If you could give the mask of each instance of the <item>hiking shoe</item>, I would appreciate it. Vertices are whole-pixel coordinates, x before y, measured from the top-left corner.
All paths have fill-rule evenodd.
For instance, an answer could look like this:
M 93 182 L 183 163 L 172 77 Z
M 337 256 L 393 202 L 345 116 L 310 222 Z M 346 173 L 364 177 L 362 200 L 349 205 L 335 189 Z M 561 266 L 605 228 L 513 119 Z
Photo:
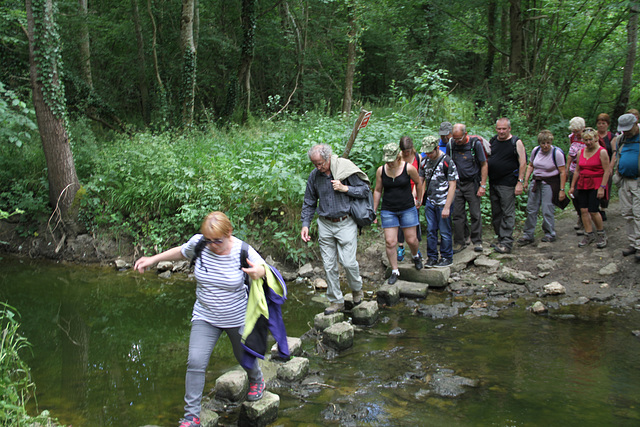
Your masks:
M 474 247 L 474 251 L 477 252 L 483 252 L 483 247 L 481 243 L 477 243 Z
M 432 258 L 428 258 L 426 262 L 425 268 L 432 268 L 436 266 L 437 262 L 437 260 Z
M 636 254 L 636 250 L 634 247 L 630 246 L 628 248 L 623 250 L 621 254 L 625 257 Z
M 534 241 L 533 239 L 529 239 L 524 237 L 520 237 L 517 241 L 517 244 L 520 246 L 525 246 L 533 243 Z
M 447 267 L 452 265 L 453 263 L 451 258 L 441 258 L 439 262 L 435 265 L 436 268 L 443 267 Z
M 325 315 L 329 315 L 343 310 L 344 308 L 344 303 L 333 303 L 323 311 Z
M 200 420 L 200 419 L 195 417 L 191 419 L 182 419 L 180 423 L 179 427 L 190 427 L 199 426 L 201 425 Z
M 556 240 L 556 236 L 547 236 L 545 235 L 542 239 L 541 237 L 541 242 L 555 242 Z
M 399 275 L 398 273 L 392 272 L 391 275 L 388 280 L 388 284 L 391 285 L 395 284 L 397 282 Z
M 494 248 L 494 251 L 503 254 L 507 254 L 511 253 L 511 248 L 508 247 L 500 243 L 501 244 L 497 244 Z
M 453 249 L 453 253 L 455 254 L 460 252 L 465 249 L 466 245 L 457 243 L 458 244 L 454 244 Z
M 574 230 L 579 230 L 583 229 L 583 224 L 581 219 L 579 216 L 577 223 L 574 227 Z
M 418 255 L 416 255 L 413 259 L 414 265 L 417 270 L 419 270 L 423 269 L 423 263 L 421 257 Z
M 586 233 L 583 238 L 578 244 L 578 247 L 582 247 L 590 244 L 594 242 L 595 240 L 595 235 L 592 231 L 591 233 Z
M 250 381 L 249 386 L 249 390 L 246 397 L 247 401 L 256 401 L 262 399 L 265 388 L 265 382 L 263 377 L 258 381 Z
M 608 241 L 606 233 L 603 229 L 602 231 L 597 231 L 596 234 L 597 239 L 596 243 L 596 247 L 600 249 L 605 248 L 607 245 Z
M 400 262 L 404 260 L 404 258 L 405 250 L 403 246 L 399 246 L 397 249 L 397 260 Z
M 363 298 L 363 291 L 361 290 L 357 291 L 354 291 L 352 292 L 353 302 L 354 305 L 357 305 L 361 303 Z

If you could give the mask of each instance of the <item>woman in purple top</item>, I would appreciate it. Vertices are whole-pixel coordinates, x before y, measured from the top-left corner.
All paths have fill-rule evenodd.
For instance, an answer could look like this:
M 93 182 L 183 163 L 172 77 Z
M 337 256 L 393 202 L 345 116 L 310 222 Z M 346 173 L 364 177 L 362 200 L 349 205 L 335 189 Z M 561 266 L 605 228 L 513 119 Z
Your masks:
M 525 173 L 524 185 L 528 190 L 527 217 L 524 228 L 523 235 L 517 242 L 521 247 L 534 242 L 534 234 L 539 210 L 543 218 L 542 229 L 545 235 L 540 241 L 547 242 L 552 242 L 556 240 L 555 221 L 555 204 L 566 206 L 566 197 L 564 188 L 566 181 L 564 155 L 560 149 L 552 145 L 554 137 L 550 130 L 542 130 L 538 136 L 539 146 L 534 148 L 531 153 L 530 160 Z

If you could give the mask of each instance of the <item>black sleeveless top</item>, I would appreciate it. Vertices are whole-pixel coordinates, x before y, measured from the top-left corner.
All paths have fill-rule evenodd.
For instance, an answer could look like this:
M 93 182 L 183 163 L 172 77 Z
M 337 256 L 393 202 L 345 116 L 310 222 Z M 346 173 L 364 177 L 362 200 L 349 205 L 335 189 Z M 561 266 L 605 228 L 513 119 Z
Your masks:
M 384 164 L 382 167 L 382 175 L 383 195 L 381 209 L 396 212 L 403 211 L 415 206 L 415 202 L 411 190 L 410 178 L 407 172 L 407 164 L 406 161 L 402 173 L 394 179 L 390 177 L 386 174 Z

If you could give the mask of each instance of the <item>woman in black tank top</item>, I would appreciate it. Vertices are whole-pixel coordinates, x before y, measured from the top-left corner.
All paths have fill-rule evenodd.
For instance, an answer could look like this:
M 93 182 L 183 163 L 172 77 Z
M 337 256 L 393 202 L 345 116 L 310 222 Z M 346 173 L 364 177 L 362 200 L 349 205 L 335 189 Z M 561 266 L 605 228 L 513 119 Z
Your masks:
M 413 196 L 411 189 L 411 180 L 419 182 L 418 172 L 416 168 L 402 160 L 398 144 L 391 143 L 384 146 L 384 157 L 385 165 L 378 168 L 376 175 L 376 184 L 373 196 L 375 211 L 378 207 L 382 198 L 380 217 L 385 236 L 386 252 L 392 268 L 392 273 L 389 279 L 389 284 L 395 283 L 400 274 L 398 268 L 398 260 L 396 254 L 397 237 L 399 227 L 403 230 L 406 242 L 411 249 L 414 265 L 418 269 L 422 268 L 422 261 L 418 251 L 417 226 L 419 222 L 418 212 L 416 207 L 417 203 Z

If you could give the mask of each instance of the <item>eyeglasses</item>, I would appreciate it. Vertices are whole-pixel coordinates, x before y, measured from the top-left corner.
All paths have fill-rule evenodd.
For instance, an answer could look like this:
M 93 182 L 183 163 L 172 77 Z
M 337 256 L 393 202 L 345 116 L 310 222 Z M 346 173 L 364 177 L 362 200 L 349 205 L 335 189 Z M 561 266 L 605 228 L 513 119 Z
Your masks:
M 217 239 L 206 239 L 206 237 L 204 241 L 206 245 L 211 244 L 222 244 L 224 241 L 225 240 L 221 238 Z
M 452 137 L 453 141 L 458 142 L 459 142 L 463 141 L 466 136 L 466 133 L 461 136 L 456 138 L 457 137 Z
M 322 168 L 327 162 L 327 160 L 326 160 L 321 163 L 314 163 L 314 166 L 318 169 Z

